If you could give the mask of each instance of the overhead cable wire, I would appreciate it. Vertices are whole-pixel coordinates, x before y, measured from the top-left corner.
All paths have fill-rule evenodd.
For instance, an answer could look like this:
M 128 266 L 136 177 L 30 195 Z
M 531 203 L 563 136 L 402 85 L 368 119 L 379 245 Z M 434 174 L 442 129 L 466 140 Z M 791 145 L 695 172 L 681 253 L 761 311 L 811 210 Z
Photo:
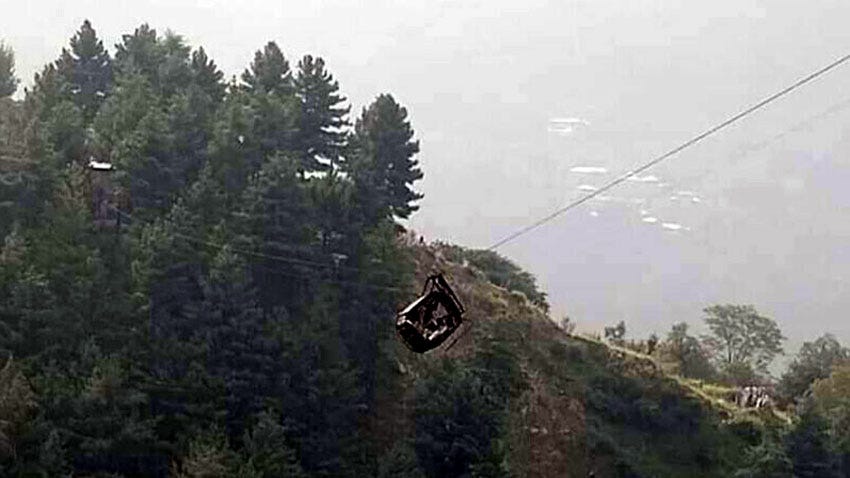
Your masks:
M 511 233 L 488 247 L 487 250 L 494 250 L 540 227 L 565 213 L 611 189 L 633 177 L 674 156 L 678 153 L 697 144 L 708 137 L 733 124 L 751 114 L 832 70 L 850 60 L 850 53 L 820 69 L 806 76 L 787 87 L 773 94 L 692 138 L 667 152 L 620 176 L 591 192 L 573 201 L 540 219 Z
M 233 247 L 232 245 L 219 243 L 177 232 L 172 232 L 172 235 L 189 242 L 235 253 L 293 265 L 299 265 L 307 267 L 320 268 L 336 270 L 346 270 L 357 272 L 377 273 L 381 275 L 389 275 L 389 272 L 380 270 L 374 271 L 361 268 L 333 264 L 269 254 Z M 402 288 L 362 283 L 337 279 L 316 279 L 320 281 L 348 285 L 358 285 L 370 288 L 391 291 L 402 291 Z M 297 278 L 307 278 L 309 277 L 263 267 L 271 273 Z M 115 207 L 109 207 L 118 214 L 130 220 L 136 220 L 132 215 Z

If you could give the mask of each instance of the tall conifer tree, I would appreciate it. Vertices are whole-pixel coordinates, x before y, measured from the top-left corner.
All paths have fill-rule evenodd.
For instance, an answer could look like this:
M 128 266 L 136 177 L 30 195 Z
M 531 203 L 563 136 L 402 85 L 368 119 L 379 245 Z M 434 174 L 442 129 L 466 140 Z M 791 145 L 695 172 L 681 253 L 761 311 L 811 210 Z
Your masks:
M 115 62 L 115 70 L 122 75 L 128 75 L 132 73 L 142 74 L 149 79 L 155 78 L 161 61 L 162 52 L 159 46 L 157 32 L 146 23 L 136 28 L 133 34 L 126 34 L 122 36 L 122 43 L 116 45 Z
M 13 95 L 17 89 L 18 81 L 15 75 L 15 64 L 14 51 L 10 48 L 0 41 L 0 98 L 4 98 Z
M 310 294 L 309 289 L 310 278 L 316 271 L 298 261 L 313 260 L 312 248 L 315 237 L 311 210 L 306 189 L 297 175 L 297 161 L 286 155 L 276 155 L 266 162 L 245 192 L 242 208 L 243 226 L 243 242 L 266 256 L 281 256 L 296 259 L 286 265 L 271 259 L 259 260 L 254 263 L 254 277 L 260 291 L 261 303 L 267 310 L 284 305 L 294 316 L 303 311 Z
M 80 29 L 70 41 L 71 50 L 63 49 L 61 57 L 57 62 L 57 69 L 67 83 L 71 85 L 71 97 L 75 104 L 82 109 L 85 118 L 88 122 L 93 118 L 111 88 L 113 76 L 110 57 L 89 21 L 85 20 Z
M 262 51 L 257 51 L 249 69 L 242 74 L 242 79 L 250 91 L 284 95 L 291 94 L 293 86 L 289 63 L 277 44 L 273 41 L 266 44 Z
M 382 94 L 362 113 L 355 126 L 352 163 L 349 168 L 353 178 L 364 198 L 367 214 L 388 217 L 394 216 L 405 219 L 419 208 L 415 203 L 424 196 L 412 189 L 413 184 L 424 176 L 414 156 L 419 152 L 419 142 L 414 140 L 414 132 L 407 117 L 407 110 L 396 102 L 392 95 Z
M 319 170 L 326 169 L 339 161 L 346 142 L 346 134 L 344 130 L 349 124 L 347 117 L 351 107 L 344 106 L 346 99 L 339 92 L 339 84 L 327 70 L 323 59 L 307 55 L 299 62 L 295 82 L 296 92 L 301 103 L 301 112 L 297 145 L 302 161 L 302 167 L 306 170 Z
M 192 53 L 190 66 L 191 70 L 193 84 L 206 94 L 213 103 L 217 105 L 224 99 L 226 91 L 226 87 L 223 81 L 224 76 L 213 60 L 209 58 L 203 47 L 200 47 Z

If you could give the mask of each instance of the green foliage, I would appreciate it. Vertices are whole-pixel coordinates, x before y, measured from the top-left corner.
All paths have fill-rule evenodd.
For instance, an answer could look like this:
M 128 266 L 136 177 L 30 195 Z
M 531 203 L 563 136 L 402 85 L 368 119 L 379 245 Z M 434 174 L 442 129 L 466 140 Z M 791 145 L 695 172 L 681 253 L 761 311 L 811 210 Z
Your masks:
M 0 99 L 8 97 L 14 94 L 17 89 L 18 84 L 18 80 L 15 75 L 15 62 L 14 51 L 8 46 L 0 41 Z
M 762 442 L 756 446 L 748 448 L 743 461 L 745 465 L 737 470 L 734 475 L 737 478 L 789 478 L 793 477 L 793 464 L 784 447 L 781 441 L 770 436 L 765 436 Z
M 719 371 L 719 378 L 725 383 L 737 386 L 744 386 L 751 385 L 759 381 L 760 377 L 757 371 L 753 369 L 751 364 L 744 362 L 736 362 L 732 363 L 721 364 Z
M 673 325 L 659 352 L 663 361 L 673 361 L 676 365 L 675 372 L 687 378 L 704 379 L 711 379 L 715 377 L 716 373 L 705 350 L 696 338 L 688 334 L 688 325 L 683 322 Z
M 185 176 L 184 164 L 172 151 L 172 131 L 169 127 L 167 114 L 158 105 L 159 101 L 148 79 L 140 75 L 120 77 L 114 93 L 104 105 L 95 122 L 100 145 L 117 168 L 116 182 L 129 189 L 135 209 L 151 209 L 162 211 L 169 205 L 173 194 L 183 185 Z
M 117 73 L 122 76 L 141 75 L 154 85 L 158 82 L 160 65 L 164 64 L 163 53 L 156 30 L 151 28 L 147 23 L 135 29 L 134 34 L 126 34 L 122 36 L 122 42 L 116 46 L 115 60 L 114 64 Z
M 192 77 L 192 84 L 196 86 L 211 101 L 209 106 L 213 107 L 221 103 L 225 96 L 226 88 L 223 82 L 224 75 L 218 68 L 212 59 L 208 57 L 202 46 L 192 53 L 190 68 Z
M 392 448 L 379 460 L 379 464 L 377 478 L 426 478 L 424 472 L 420 469 L 415 451 L 412 445 L 406 442 L 402 442 L 397 444 Z
M 468 263 L 483 272 L 489 281 L 494 284 L 507 289 L 522 292 L 531 302 L 540 307 L 547 312 L 549 308 L 546 293 L 539 289 L 534 276 L 521 268 L 513 262 L 494 251 L 481 249 L 471 249 L 460 246 L 445 244 L 440 244 L 440 248 L 446 255 L 448 259 L 458 263 Z
M 378 387 L 378 371 L 390 363 L 391 317 L 411 276 L 412 265 L 400 248 L 388 214 L 367 214 L 372 195 L 368 185 L 333 168 L 324 175 L 306 174 L 343 162 L 348 140 L 345 101 L 322 59 L 304 55 L 294 79 L 282 51 L 272 42 L 256 55 L 241 84 L 224 85 L 222 73 L 201 47 L 193 51 L 179 35 L 143 25 L 124 37 L 111 58 L 87 20 L 58 59 L 43 69 L 23 103 L 0 99 L 1 174 L 20 171 L 24 180 L 1 190 L 0 351 L 15 355 L 15 374 L 0 374 L 0 464 L 3 476 L 167 476 L 170 463 L 173 476 L 364 476 L 377 474 L 376 460 L 364 455 L 375 447 L 359 434 Z M 121 230 L 100 230 L 92 224 L 88 161 L 93 158 L 116 167 L 109 179 L 123 197 Z M 399 125 L 384 121 L 368 130 L 375 137 Z M 393 117 L 413 132 L 398 106 Z
M 736 466 L 742 445 L 741 440 L 720 425 L 717 417 L 694 398 L 684 396 L 672 382 L 640 377 L 628 377 L 608 369 L 592 369 L 585 381 L 585 402 L 589 453 L 598 460 L 613 463 L 610 473 L 622 476 L 727 476 L 728 471 Z M 591 363 L 601 358 L 591 358 Z
M 284 96 L 291 94 L 293 87 L 292 77 L 289 64 L 283 53 L 275 42 L 271 41 L 266 44 L 262 50 L 255 53 L 254 59 L 249 68 L 242 74 L 242 78 L 248 90 L 256 94 L 272 94 Z
M 705 321 L 711 332 L 705 341 L 713 351 L 715 360 L 724 368 L 737 371 L 748 368 L 758 372 L 764 372 L 775 356 L 783 351 L 781 345 L 784 338 L 779 328 L 773 319 L 759 315 L 752 305 L 715 305 L 704 309 L 706 315 Z
M 840 458 L 843 469 L 846 473 L 850 471 L 850 364 L 843 364 L 835 367 L 828 377 L 815 381 L 811 387 L 811 405 L 815 411 L 825 418 L 829 425 L 832 449 Z
M 294 82 L 294 86 L 301 103 L 301 110 L 298 136 L 296 142 L 301 158 L 301 167 L 307 171 L 325 169 L 339 163 L 346 141 L 346 133 L 343 129 L 350 125 L 346 117 L 351 109 L 340 105 L 346 100 L 339 93 L 339 84 L 326 69 L 324 60 L 307 55 L 298 63 L 298 69 Z
M 284 306 L 293 311 L 303 311 L 306 304 L 300 303 L 296 299 L 309 296 L 303 293 L 308 284 L 299 278 L 314 275 L 316 269 L 296 259 L 312 260 L 311 246 L 315 236 L 312 218 L 313 211 L 309 203 L 306 187 L 297 176 L 297 161 L 285 154 L 270 158 L 252 180 L 244 194 L 242 218 L 243 225 L 241 242 L 264 256 L 283 256 L 296 258 L 287 268 L 289 273 L 285 275 L 278 272 L 278 261 L 270 258 L 254 260 L 253 273 L 254 279 L 261 287 L 261 302 L 265 308 Z
M 63 49 L 61 57 L 56 63 L 58 73 L 69 87 L 70 98 L 82 111 L 87 121 L 91 121 L 102 103 L 110 91 L 112 83 L 112 72 L 110 56 L 103 46 L 90 22 L 86 19 L 80 29 L 70 41 L 71 50 Z
M 55 186 L 55 177 L 70 163 L 82 164 L 88 135 L 84 117 L 81 110 L 70 98 L 71 87 L 59 73 L 55 66 L 51 64 L 45 67 L 41 74 L 35 74 L 35 83 L 32 92 L 27 92 L 24 111 L 28 130 L 27 141 L 27 150 L 43 168 L 41 181 L 50 183 L 48 190 L 44 192 L 49 196 Z
M 296 454 L 289 445 L 286 430 L 272 413 L 264 412 L 258 415 L 257 422 L 249 433 L 244 437 L 244 454 L 248 457 L 248 465 L 255 470 L 258 477 L 269 478 L 299 478 L 307 476 L 298 462 Z
M 16 224 L 30 223 L 39 211 L 39 203 L 44 200 L 38 189 L 37 163 L 28 157 L 26 149 L 26 127 L 23 104 L 7 98 L 0 98 L 0 237 L 4 238 L 12 231 Z
M 243 278 L 241 263 L 229 264 L 225 261 L 215 266 L 223 270 L 213 271 L 208 283 L 204 285 L 204 300 L 200 307 L 199 316 L 203 321 L 195 332 L 196 341 L 204 344 L 207 371 L 224 383 L 224 401 L 226 430 L 231 437 L 241 436 L 249 419 L 265 407 L 265 399 L 273 395 L 275 385 L 283 372 L 279 366 L 280 348 L 270 332 L 283 326 L 284 313 L 265 313 L 258 303 L 248 281 Z
M 204 433 L 190 442 L 188 453 L 185 459 L 177 466 L 173 466 L 172 475 L 181 478 L 224 478 L 232 476 L 238 476 L 241 469 L 238 455 L 231 450 L 223 433 L 214 429 Z
M 17 458 L 16 443 L 23 429 L 36 407 L 36 398 L 26 378 L 16 363 L 9 356 L 0 370 L 0 471 L 6 465 Z
M 571 442 L 568 454 L 609 458 L 619 473 L 645 476 L 726 475 L 739 466 L 742 439 L 667 381 L 627 376 L 609 367 L 611 358 L 553 332 L 541 338 L 537 326 L 551 326 L 537 308 L 513 309 L 492 286 L 474 296 L 474 314 L 493 314 L 476 323 L 471 342 L 446 360 L 411 357 L 394 342 L 392 316 L 413 290 L 413 252 L 400 245 L 397 219 L 407 219 L 418 209 L 419 146 L 405 109 L 387 94 L 368 105 L 350 133 L 344 96 L 322 59 L 306 54 L 292 72 L 286 57 L 273 41 L 259 51 L 241 79 L 226 86 L 214 61 L 172 31 L 161 35 L 147 24 L 124 36 L 111 57 L 89 22 L 84 23 L 60 58 L 43 69 L 23 102 L 0 99 L 1 154 L 23 159 L 24 181 L 0 192 L 2 247 L 0 254 L 0 350 L 15 357 L 0 373 L 0 473 L 4 476 L 182 476 L 186 477 L 505 476 L 522 472 L 517 446 L 524 431 L 511 428 L 529 408 L 571 419 L 563 428 L 588 443 Z M 531 275 L 494 252 L 444 246 L 445 257 L 480 269 L 491 283 L 522 293 L 545 311 L 549 305 Z M 93 226 L 87 162 L 93 157 L 116 166 L 110 178 L 120 193 L 130 192 L 121 229 L 103 230 Z M 684 374 L 700 377 L 700 351 L 685 329 L 669 345 Z M 840 416 L 825 392 L 816 395 L 834 437 Z M 753 450 L 753 462 L 775 463 L 773 451 Z M 12 170 L 4 158 L 0 174 Z
M 827 378 L 832 371 L 833 367 L 843 362 L 850 361 L 850 350 L 842 346 L 832 334 L 826 334 L 812 342 L 805 342 L 779 382 L 779 390 L 787 399 L 801 398 L 816 380 Z
M 395 101 L 391 95 L 381 94 L 369 107 L 365 108 L 356 122 L 351 148 L 351 157 L 347 169 L 358 186 L 364 199 L 364 211 L 367 217 L 395 217 L 406 219 L 419 208 L 414 203 L 424 196 L 412 190 L 412 185 L 423 177 L 417 160 L 413 158 L 419 151 L 419 142 L 413 140 L 414 132 L 407 118 L 407 110 Z
M 827 478 L 840 476 L 840 463 L 831 450 L 828 424 L 824 418 L 811 409 L 803 412 L 800 422 L 788 436 L 786 446 L 793 463 L 793 476 L 803 478 Z
M 813 404 L 825 415 L 845 419 L 847 424 L 850 424 L 850 364 L 843 364 L 834 367 L 831 373 L 825 378 L 816 380 L 811 387 Z
M 503 440 L 511 396 L 516 393 L 519 373 L 515 357 L 503 346 L 493 343 L 489 352 L 468 364 L 444 361 L 441 369 L 417 387 L 417 402 L 415 414 L 416 428 L 415 448 L 420 465 L 426 476 L 441 477 L 484 476 L 508 476 L 504 461 L 505 451 Z

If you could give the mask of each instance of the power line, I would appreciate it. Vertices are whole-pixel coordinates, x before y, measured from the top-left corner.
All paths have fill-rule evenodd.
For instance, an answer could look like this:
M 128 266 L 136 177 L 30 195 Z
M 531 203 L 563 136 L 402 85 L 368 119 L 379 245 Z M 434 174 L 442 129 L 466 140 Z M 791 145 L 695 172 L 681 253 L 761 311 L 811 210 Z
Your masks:
M 850 60 L 850 53 L 799 80 L 791 85 L 751 106 L 722 122 L 648 162 L 618 177 L 592 192 L 577 199 L 548 215 L 510 234 L 487 248 L 487 250 L 493 250 L 526 234 L 578 206 L 626 181 L 630 178 L 641 173 L 712 135 L 786 95 Z
M 231 245 L 218 243 L 197 237 L 177 232 L 172 232 L 173 236 L 196 244 L 209 246 L 221 250 L 226 249 L 233 253 L 266 259 L 278 262 L 309 267 L 339 270 L 349 270 L 355 272 L 377 273 L 381 275 L 389 276 L 389 272 L 380 270 L 374 271 L 367 271 L 366 269 L 348 266 L 343 266 L 304 259 L 268 254 L 232 247 Z M 394 291 L 403 291 L 404 289 L 397 287 L 376 285 L 338 279 L 321 279 L 300 274 L 296 274 L 260 266 L 268 272 L 278 275 L 296 278 L 313 279 L 323 282 L 344 285 L 356 285 L 378 290 Z M 110 206 L 116 213 L 130 220 L 134 220 L 133 216 L 115 207 Z

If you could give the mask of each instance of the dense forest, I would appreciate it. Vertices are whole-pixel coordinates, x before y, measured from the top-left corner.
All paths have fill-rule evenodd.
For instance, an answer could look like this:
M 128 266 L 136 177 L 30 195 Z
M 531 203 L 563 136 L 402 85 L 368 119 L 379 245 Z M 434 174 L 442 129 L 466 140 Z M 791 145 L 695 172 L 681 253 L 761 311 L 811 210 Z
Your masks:
M 0 44 L 0 353 L 0 476 L 357 477 L 645 476 L 850 477 L 850 351 L 829 334 L 805 344 L 778 381 L 770 376 L 769 365 L 782 350 L 783 335 L 774 321 L 747 305 L 713 305 L 703 311 L 708 334 L 696 337 L 683 321 L 661 337 L 629 341 L 624 321 L 607 328 L 598 340 L 571 334 L 575 322 L 565 317 L 560 328 L 548 317 L 549 303 L 531 275 L 497 253 L 441 243 L 425 244 L 400 224 L 418 210 L 419 147 L 405 107 L 385 93 L 355 115 L 324 59 L 306 54 L 293 63 L 274 41 L 259 48 L 240 77 L 228 79 L 207 54 L 178 35 L 142 25 L 109 50 L 85 21 L 55 61 L 45 66 L 17 101 L 14 51 Z M 392 320 L 399 307 L 414 297 L 425 275 L 436 269 L 449 271 L 474 323 L 456 349 L 418 357 L 396 341 Z M 750 385 L 771 388 L 772 406 L 755 410 L 730 405 L 735 388 Z
M 377 465 L 357 430 L 369 410 L 392 336 L 391 319 L 411 277 L 409 260 L 396 243 L 397 221 L 414 213 L 419 195 L 411 187 L 422 175 L 414 157 L 419 148 L 404 107 L 383 93 L 351 123 L 345 98 L 324 60 L 307 54 L 292 64 L 274 41 L 262 46 L 239 79 L 228 80 L 201 48 L 192 49 L 179 35 L 142 25 L 108 52 L 88 21 L 84 23 L 57 60 L 42 69 L 20 103 L 9 98 L 17 86 L 9 66 L 2 81 L 0 236 L 5 238 L 0 261 L 0 345 L 3 355 L 3 395 L 0 401 L 0 468 L 5 476 L 56 476 L 113 473 L 136 476 L 365 476 Z M 97 174 L 108 174 L 114 190 L 104 209 L 92 201 Z M 14 66 L 12 51 L 4 47 L 1 65 Z M 109 164 L 110 173 L 89 166 Z

